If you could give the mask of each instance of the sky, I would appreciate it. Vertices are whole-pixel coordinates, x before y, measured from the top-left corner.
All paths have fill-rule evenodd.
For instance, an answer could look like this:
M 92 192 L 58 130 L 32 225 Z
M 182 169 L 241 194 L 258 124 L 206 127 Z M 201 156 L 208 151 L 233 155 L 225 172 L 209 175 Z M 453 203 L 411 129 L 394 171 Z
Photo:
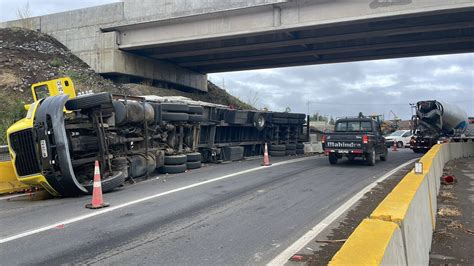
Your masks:
M 297 67 L 210 74 L 209 79 L 243 101 L 248 102 L 259 108 L 265 107 L 275 111 L 283 111 L 288 107 L 294 112 L 315 113 L 336 117 L 356 115 L 360 112 L 367 114 L 383 114 L 387 120 L 393 118 L 391 111 L 403 119 L 409 119 L 411 115 L 410 104 L 422 100 L 436 100 L 457 105 L 465 110 L 470 116 L 474 116 L 474 53 L 466 54 L 447 55 L 344 63 Z M 49 0 L 0 0 L 0 21 L 18 19 L 15 11 L 29 3 L 32 16 L 36 16 L 115 2 L 114 0 L 91 0 L 71 1 Z

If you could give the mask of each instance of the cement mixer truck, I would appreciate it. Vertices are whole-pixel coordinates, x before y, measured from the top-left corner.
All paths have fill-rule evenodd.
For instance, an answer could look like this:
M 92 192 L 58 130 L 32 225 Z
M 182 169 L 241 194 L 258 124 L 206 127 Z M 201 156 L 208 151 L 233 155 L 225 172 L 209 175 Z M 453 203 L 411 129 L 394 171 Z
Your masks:
M 452 138 L 458 138 L 465 135 L 466 130 L 469 125 L 467 114 L 461 109 L 455 105 L 444 103 L 434 100 L 427 101 L 419 101 L 414 107 L 416 113 L 412 118 L 413 136 L 410 142 L 410 148 L 416 153 L 422 153 L 427 151 L 440 140 Z

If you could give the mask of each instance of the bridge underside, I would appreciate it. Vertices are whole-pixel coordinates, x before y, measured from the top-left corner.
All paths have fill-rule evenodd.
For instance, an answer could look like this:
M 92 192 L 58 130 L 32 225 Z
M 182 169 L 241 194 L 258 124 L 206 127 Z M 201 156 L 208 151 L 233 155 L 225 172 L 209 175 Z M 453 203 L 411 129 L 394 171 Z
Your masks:
M 444 12 L 428 12 L 409 15 L 402 15 L 329 24 L 288 29 L 280 29 L 251 33 L 209 38 L 196 38 L 192 40 L 164 42 L 156 44 L 148 44 L 120 45 L 120 49 L 150 58 L 167 61 L 173 64 L 202 73 L 208 73 L 306 65 L 419 56 L 470 52 L 474 51 L 474 7 L 451 10 Z

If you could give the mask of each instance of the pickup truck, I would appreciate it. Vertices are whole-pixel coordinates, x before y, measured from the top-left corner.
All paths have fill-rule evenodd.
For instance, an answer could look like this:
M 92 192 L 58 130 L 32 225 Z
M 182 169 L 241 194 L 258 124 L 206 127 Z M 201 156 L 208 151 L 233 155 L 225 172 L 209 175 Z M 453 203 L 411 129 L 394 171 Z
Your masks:
M 388 150 L 386 146 L 385 139 L 382 135 L 380 124 L 371 118 L 360 116 L 356 118 L 348 118 L 338 119 L 335 124 L 335 129 L 333 133 L 326 133 L 322 138 L 323 148 L 326 155 L 328 155 L 330 164 L 336 164 L 339 159 L 346 157 L 351 161 L 358 157 L 362 158 L 371 166 L 375 165 L 376 157 L 379 156 L 381 161 L 387 161 Z

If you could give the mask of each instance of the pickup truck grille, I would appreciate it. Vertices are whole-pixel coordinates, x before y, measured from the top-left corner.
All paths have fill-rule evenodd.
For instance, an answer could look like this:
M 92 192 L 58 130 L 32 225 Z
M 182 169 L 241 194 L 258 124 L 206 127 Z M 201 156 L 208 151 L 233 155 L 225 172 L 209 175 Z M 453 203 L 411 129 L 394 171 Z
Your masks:
M 15 167 L 19 176 L 26 176 L 41 172 L 40 171 L 39 162 L 35 148 L 35 144 L 32 129 L 27 129 L 29 130 L 25 130 L 13 133 L 10 136 L 10 140 L 11 146 L 16 155 Z

